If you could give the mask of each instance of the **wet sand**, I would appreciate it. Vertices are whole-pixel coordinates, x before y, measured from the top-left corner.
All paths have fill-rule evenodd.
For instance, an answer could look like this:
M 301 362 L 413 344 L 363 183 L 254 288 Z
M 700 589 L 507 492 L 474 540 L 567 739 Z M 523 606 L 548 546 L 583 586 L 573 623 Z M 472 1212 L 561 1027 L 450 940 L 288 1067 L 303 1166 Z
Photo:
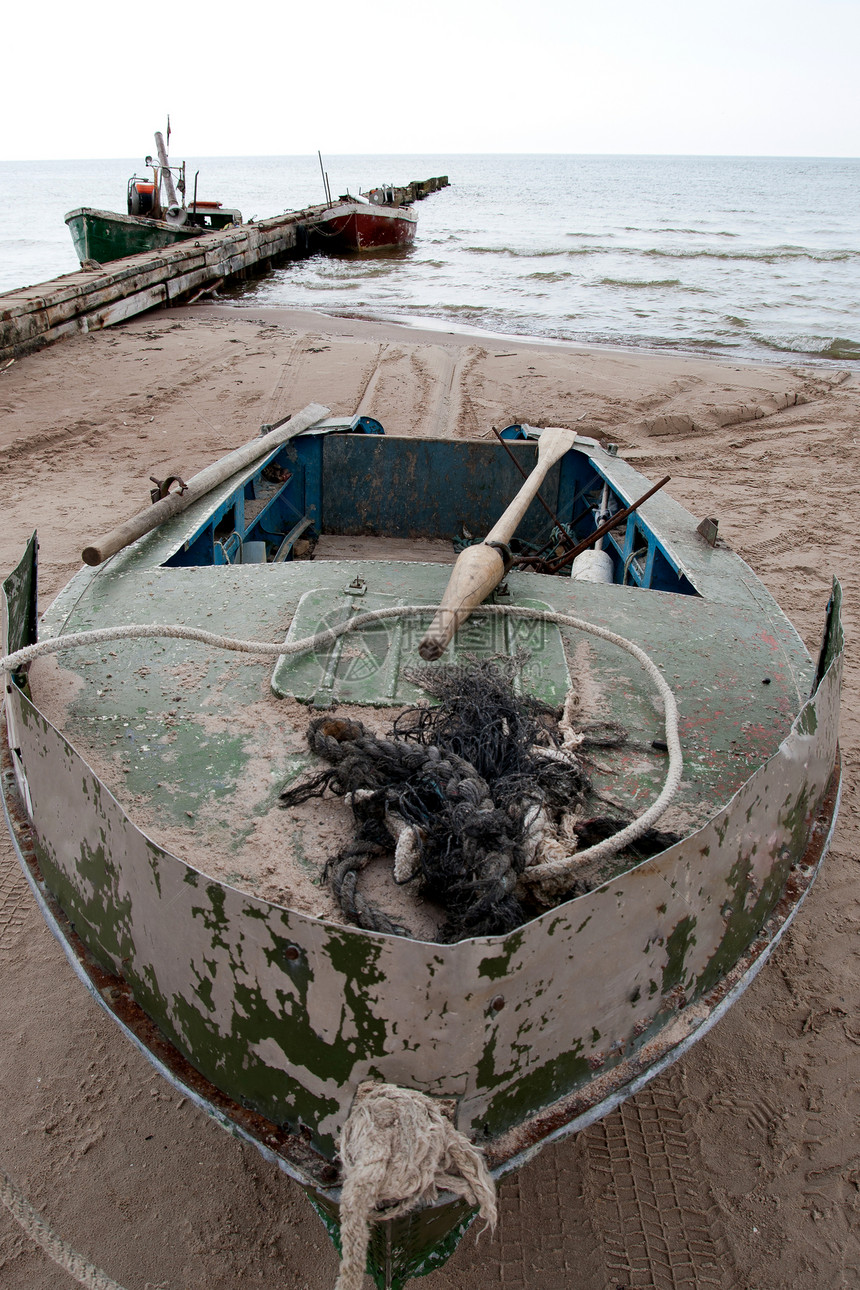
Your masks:
M 33 529 L 39 530 L 41 603 L 44 608 L 79 566 L 82 546 L 148 502 L 149 475 L 190 474 L 256 434 L 260 425 L 317 400 L 338 413 L 367 412 L 393 433 L 485 437 L 512 421 L 569 426 L 610 441 L 652 479 L 670 473 L 669 491 L 695 514 L 718 517 L 721 535 L 751 564 L 816 653 L 832 574 L 844 580 L 847 650 L 842 722 L 843 801 L 835 842 L 820 879 L 775 957 L 724 1021 L 679 1064 L 613 1115 L 573 1140 L 549 1148 L 501 1189 L 502 1222 L 494 1238 L 468 1236 L 447 1266 L 423 1280 L 427 1290 L 528 1286 L 530 1290 L 721 1286 L 757 1290 L 860 1286 L 860 987 L 857 763 L 860 752 L 860 689 L 855 672 L 860 514 L 860 381 L 832 366 L 772 366 L 429 332 L 271 309 L 245 310 L 211 305 L 153 313 L 119 328 L 67 341 L 0 370 L 0 448 L 4 455 L 0 571 L 12 569 Z M 322 1289 L 333 1285 L 337 1260 L 320 1224 L 297 1187 L 171 1090 L 91 1001 L 43 924 L 5 836 L 0 843 L 0 1083 L 3 1095 L 0 1164 L 67 1241 L 130 1290 L 224 1290 L 255 1285 Z M 6 1210 L 0 1208 L 0 1283 L 9 1290 L 66 1288 L 72 1280 L 29 1243 Z

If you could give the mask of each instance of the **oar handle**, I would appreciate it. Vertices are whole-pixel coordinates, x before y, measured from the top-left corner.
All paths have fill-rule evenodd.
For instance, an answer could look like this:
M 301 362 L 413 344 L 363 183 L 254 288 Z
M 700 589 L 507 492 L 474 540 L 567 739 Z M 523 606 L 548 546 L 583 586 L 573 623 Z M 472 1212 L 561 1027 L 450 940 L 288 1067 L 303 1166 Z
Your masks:
M 485 542 L 509 543 L 513 537 L 551 468 L 575 445 L 576 432 L 560 428 L 548 428 L 542 431 L 538 446 L 538 458 L 534 468 L 502 515 L 487 535 Z
M 481 604 L 500 582 L 510 564 L 510 551 L 501 544 L 489 544 L 485 542 L 468 547 L 461 552 L 455 564 L 438 610 L 430 627 L 419 645 L 419 655 L 427 661 L 434 661 L 440 657 L 461 625 L 476 607 Z
M 427 661 L 438 659 L 462 624 L 499 584 L 510 566 L 510 553 L 508 546 L 551 467 L 573 447 L 576 440 L 575 432 L 560 428 L 548 428 L 541 433 L 536 466 L 483 542 L 462 551 L 455 564 L 437 614 L 419 646 L 419 654 Z

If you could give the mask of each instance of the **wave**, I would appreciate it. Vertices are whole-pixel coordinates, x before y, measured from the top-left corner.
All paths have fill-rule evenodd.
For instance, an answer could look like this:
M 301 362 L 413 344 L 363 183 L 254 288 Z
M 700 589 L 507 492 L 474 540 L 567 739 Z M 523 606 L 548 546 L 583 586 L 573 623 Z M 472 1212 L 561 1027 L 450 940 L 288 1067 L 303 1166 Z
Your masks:
M 764 351 L 793 355 L 804 354 L 826 361 L 860 362 L 860 342 L 848 338 L 808 335 L 762 335 L 751 332 L 749 321 L 736 315 L 722 314 L 723 327 L 718 326 L 716 314 L 699 335 L 673 329 L 667 317 L 662 323 L 655 312 L 642 313 L 630 309 L 616 327 L 602 325 L 588 312 L 545 313 L 538 309 L 522 312 L 496 303 L 492 305 L 449 303 L 422 304 L 366 299 L 333 301 L 328 311 L 344 317 L 386 320 L 426 327 L 446 326 L 464 334 L 539 338 L 547 342 L 630 347 L 652 351 L 741 356 L 761 359 Z M 641 330 L 633 320 L 636 316 L 643 319 Z
M 515 258 L 548 258 L 580 254 L 591 254 L 591 248 L 573 251 L 566 249 L 533 249 L 527 250 L 510 247 L 498 247 L 468 246 L 463 249 L 471 254 L 488 255 L 497 255 Z
M 682 283 L 678 278 L 653 280 L 637 279 L 618 279 L 610 277 L 601 277 L 594 285 L 639 289 L 643 288 L 682 288 Z M 701 288 L 685 288 L 685 290 L 701 291 Z
M 470 253 L 484 255 L 496 255 L 516 259 L 535 259 L 564 257 L 571 258 L 600 255 L 609 255 L 642 254 L 638 249 L 633 248 L 599 245 L 570 248 L 525 249 L 510 247 L 494 247 L 472 246 L 463 249 Z
M 792 337 L 770 337 L 758 335 L 754 338 L 764 347 L 779 352 L 808 354 L 840 361 L 860 360 L 860 343 L 847 338 L 837 337 L 796 336 Z
M 563 318 L 570 323 L 578 323 L 579 327 L 566 329 L 563 338 L 578 344 L 594 344 L 663 351 L 693 352 L 728 351 L 736 353 L 743 348 L 740 339 L 722 339 L 717 336 L 708 337 L 683 335 L 673 336 L 663 336 L 652 333 L 620 330 L 614 331 L 582 327 L 583 315 L 567 314 Z
M 361 289 L 362 285 L 361 281 L 346 281 L 342 279 L 337 280 L 315 279 L 293 284 L 302 289 L 312 292 L 323 292 L 356 291 Z
M 839 262 L 849 260 L 860 259 L 860 251 L 848 249 L 828 251 L 817 251 L 800 247 L 778 247 L 770 249 L 739 251 L 720 251 L 708 249 L 674 249 L 652 248 L 635 253 L 654 258 L 681 259 L 704 259 L 726 261 L 749 261 L 769 264 L 805 260 L 821 263 Z
M 694 248 L 662 247 L 609 246 L 602 244 L 576 247 L 529 249 L 506 246 L 494 247 L 474 245 L 463 248 L 468 254 L 498 256 L 516 259 L 532 259 L 610 255 L 637 258 L 692 261 L 747 262 L 769 265 L 804 261 L 823 264 L 860 261 L 860 249 L 842 248 L 829 250 L 792 246 L 783 246 L 755 249 L 722 250 L 707 246 Z
M 663 227 L 665 228 L 643 228 L 636 226 L 625 226 L 624 231 L 634 233 L 644 233 L 652 235 L 670 234 L 695 236 L 708 238 L 712 237 L 735 238 L 742 235 L 738 233 L 724 230 L 712 230 L 704 229 Z
M 530 281 L 537 281 L 549 283 L 561 282 L 571 279 L 574 275 L 569 271 L 536 271 L 525 275 L 525 280 Z
M 730 350 L 737 350 L 741 342 L 737 340 L 722 340 L 715 337 L 685 337 L 651 338 L 648 343 L 655 348 L 664 349 L 678 349 L 692 351 Z
M 411 303 L 409 307 L 410 311 L 419 313 L 440 314 L 444 316 L 476 316 L 491 315 L 499 311 L 491 306 L 486 306 L 471 304 L 422 305 L 417 303 Z

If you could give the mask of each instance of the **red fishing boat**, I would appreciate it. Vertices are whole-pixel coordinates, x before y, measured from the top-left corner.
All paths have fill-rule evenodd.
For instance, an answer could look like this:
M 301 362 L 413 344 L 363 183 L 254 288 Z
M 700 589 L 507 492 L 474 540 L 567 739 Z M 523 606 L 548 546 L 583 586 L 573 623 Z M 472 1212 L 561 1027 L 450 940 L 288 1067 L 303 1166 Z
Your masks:
M 309 250 L 333 252 L 359 252 L 410 246 L 414 241 L 417 219 L 411 203 L 440 186 L 447 186 L 447 177 L 401 187 L 382 185 L 354 197 L 347 192 L 334 201 L 322 157 L 318 152 L 326 203 L 313 211 L 315 218 L 308 223 L 306 233 Z
M 313 250 L 357 252 L 410 246 L 414 240 L 418 214 L 408 205 L 395 204 L 375 199 L 373 195 L 356 197 L 345 195 L 329 206 L 320 207 L 319 215 L 308 227 L 308 245 Z M 373 193 L 384 194 L 398 190 L 376 189 Z

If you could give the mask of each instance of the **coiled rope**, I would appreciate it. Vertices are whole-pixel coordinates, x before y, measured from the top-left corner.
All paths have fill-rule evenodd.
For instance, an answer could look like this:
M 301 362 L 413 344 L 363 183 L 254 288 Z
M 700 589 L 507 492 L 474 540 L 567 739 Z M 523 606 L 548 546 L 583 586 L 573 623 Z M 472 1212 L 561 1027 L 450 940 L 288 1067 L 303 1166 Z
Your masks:
M 494 1182 L 478 1149 L 445 1117 L 437 1101 L 419 1092 L 391 1084 L 368 1081 L 360 1085 L 340 1138 L 339 1151 L 344 1173 L 340 1211 L 342 1261 L 335 1290 L 362 1290 L 372 1218 L 388 1220 L 407 1214 L 421 1204 L 434 1202 L 440 1188 L 455 1193 L 477 1209 L 491 1230 L 496 1225 L 497 1211 Z
M 541 621 L 575 629 L 619 647 L 637 660 L 653 683 L 663 703 L 665 732 L 669 763 L 663 787 L 655 802 L 631 823 L 604 840 L 578 853 L 530 866 L 519 879 L 540 899 L 549 905 L 570 886 L 571 875 L 586 861 L 595 862 L 610 858 L 652 828 L 667 809 L 681 782 L 683 760 L 678 731 L 678 712 L 674 695 L 656 664 L 641 647 L 606 628 L 571 615 L 523 606 L 482 605 L 473 616 L 487 615 Z M 0 671 L 14 672 L 41 656 L 79 647 L 140 638 L 181 639 L 231 651 L 267 656 L 288 657 L 333 645 L 341 636 L 381 621 L 436 612 L 436 607 L 423 605 L 393 607 L 365 612 L 311 636 L 294 641 L 265 642 L 235 638 L 185 626 L 158 624 L 133 624 L 67 634 L 37 642 L 0 659 Z

